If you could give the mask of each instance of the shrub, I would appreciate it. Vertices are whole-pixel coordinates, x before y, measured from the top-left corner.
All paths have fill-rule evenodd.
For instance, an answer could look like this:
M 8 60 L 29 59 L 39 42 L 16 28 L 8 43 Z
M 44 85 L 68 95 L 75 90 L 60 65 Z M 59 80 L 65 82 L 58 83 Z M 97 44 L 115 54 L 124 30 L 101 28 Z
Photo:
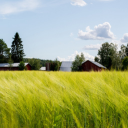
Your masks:
M 24 70 L 25 69 L 25 65 L 23 61 L 21 61 L 19 65 L 19 70 Z

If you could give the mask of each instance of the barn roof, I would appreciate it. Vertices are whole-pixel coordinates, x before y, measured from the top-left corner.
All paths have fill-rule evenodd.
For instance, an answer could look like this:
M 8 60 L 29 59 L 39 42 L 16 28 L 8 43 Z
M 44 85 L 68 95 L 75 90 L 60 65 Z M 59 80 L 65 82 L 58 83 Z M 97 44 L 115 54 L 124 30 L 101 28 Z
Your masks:
M 105 68 L 105 69 L 107 68 L 100 64 L 100 63 L 89 60 L 86 61 L 82 63 L 82 64 L 88 61 L 89 61 L 97 66 L 101 68 Z
M 8 63 L 0 63 L 0 67 L 10 67 L 10 64 Z M 21 63 L 14 63 L 13 62 L 12 67 L 19 67 L 19 64 Z M 30 63 L 25 63 L 25 66 L 28 64 Z
M 70 72 L 71 70 L 72 65 L 72 61 L 63 61 L 60 68 L 60 71 L 66 71 Z

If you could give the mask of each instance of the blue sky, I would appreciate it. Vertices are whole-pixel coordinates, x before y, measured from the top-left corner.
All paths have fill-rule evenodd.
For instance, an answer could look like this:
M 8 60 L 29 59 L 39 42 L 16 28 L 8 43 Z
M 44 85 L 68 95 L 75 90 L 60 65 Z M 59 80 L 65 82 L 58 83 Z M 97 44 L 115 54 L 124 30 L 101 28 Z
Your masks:
M 111 42 L 115 43 L 119 46 L 122 44 L 128 44 L 128 9 L 127 4 L 128 6 L 128 0 L 5 0 L 0 0 L 0 38 L 4 40 L 10 48 L 14 36 L 16 32 L 18 32 L 23 42 L 24 47 L 24 51 L 27 57 L 33 57 L 43 59 L 50 59 L 54 60 L 56 57 L 60 60 L 73 60 L 76 54 L 84 53 L 86 59 L 90 59 L 93 60 L 94 56 L 96 56 L 99 49 L 102 43 L 106 42 Z

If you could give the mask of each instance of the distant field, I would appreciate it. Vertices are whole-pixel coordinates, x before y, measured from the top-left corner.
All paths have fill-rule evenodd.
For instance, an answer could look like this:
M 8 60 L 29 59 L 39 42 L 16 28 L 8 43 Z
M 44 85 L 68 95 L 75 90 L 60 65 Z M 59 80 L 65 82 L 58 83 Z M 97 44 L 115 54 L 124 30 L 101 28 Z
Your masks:
M 74 73 L 52 72 L 31 72 L 25 71 L 27 72 L 0 72 L 0 128 L 128 128 L 128 72 L 111 72 L 93 73 L 95 72 L 87 73 Z

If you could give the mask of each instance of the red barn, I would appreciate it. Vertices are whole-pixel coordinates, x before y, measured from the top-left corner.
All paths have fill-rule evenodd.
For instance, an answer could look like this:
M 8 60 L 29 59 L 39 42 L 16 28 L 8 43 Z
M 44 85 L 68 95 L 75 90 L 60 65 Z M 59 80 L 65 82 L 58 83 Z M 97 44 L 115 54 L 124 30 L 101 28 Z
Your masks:
M 25 65 L 27 69 L 27 70 L 31 70 L 31 65 L 29 63 L 25 63 Z
M 107 68 L 102 65 L 96 62 L 95 62 L 88 60 L 83 63 L 82 64 L 82 71 L 102 71 L 100 70 L 105 69 Z
M 0 71 L 6 71 L 11 70 L 15 71 L 19 70 L 19 64 L 21 63 L 14 63 L 10 65 L 9 63 L 1 63 L 0 66 Z M 31 70 L 31 65 L 29 63 L 25 63 L 25 68 L 26 66 L 27 70 Z

